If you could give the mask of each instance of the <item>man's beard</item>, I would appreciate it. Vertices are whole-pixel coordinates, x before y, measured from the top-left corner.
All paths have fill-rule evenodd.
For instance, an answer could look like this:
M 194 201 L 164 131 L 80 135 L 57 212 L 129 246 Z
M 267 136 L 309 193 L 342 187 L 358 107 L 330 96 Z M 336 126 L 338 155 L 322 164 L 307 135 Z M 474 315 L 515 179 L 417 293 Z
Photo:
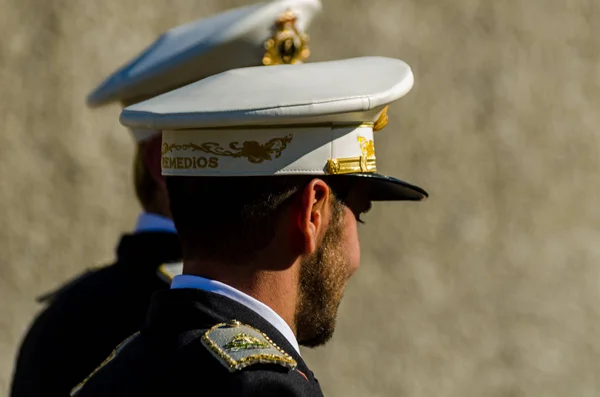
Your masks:
M 300 272 L 300 290 L 298 304 L 296 310 L 295 321 L 297 337 L 299 344 L 306 347 L 316 347 L 324 344 L 331 339 L 335 328 L 337 313 L 348 277 L 347 271 L 348 267 L 345 261 L 340 242 L 342 234 L 343 206 L 339 203 L 334 203 L 334 208 L 332 220 L 317 251 L 302 262 Z

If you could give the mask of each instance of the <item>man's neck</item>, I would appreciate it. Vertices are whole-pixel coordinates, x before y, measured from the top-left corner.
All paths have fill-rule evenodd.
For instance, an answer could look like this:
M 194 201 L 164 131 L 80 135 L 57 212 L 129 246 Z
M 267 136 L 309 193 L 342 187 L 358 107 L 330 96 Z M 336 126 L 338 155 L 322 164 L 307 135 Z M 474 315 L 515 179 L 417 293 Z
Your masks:
M 210 262 L 190 260 L 184 260 L 183 274 L 199 276 L 226 284 L 250 296 L 268 306 L 274 311 L 285 321 L 295 334 L 296 333 L 295 316 L 298 294 L 298 278 L 295 265 L 284 270 L 254 270 L 254 266 L 236 266 L 232 270 L 232 265 Z

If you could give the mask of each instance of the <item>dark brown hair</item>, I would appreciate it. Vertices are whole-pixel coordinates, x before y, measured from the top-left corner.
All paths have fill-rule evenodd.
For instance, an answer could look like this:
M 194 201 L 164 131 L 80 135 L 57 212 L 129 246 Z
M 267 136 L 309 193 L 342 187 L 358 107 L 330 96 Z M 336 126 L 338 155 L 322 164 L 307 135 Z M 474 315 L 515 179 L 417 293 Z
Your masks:
M 315 177 L 311 176 L 262 176 L 258 177 L 166 177 L 172 216 L 181 239 L 184 259 L 206 259 L 217 260 L 229 263 L 241 263 L 254 260 L 258 252 L 266 247 L 274 238 L 277 221 L 281 213 L 299 192 Z M 334 198 L 343 200 L 351 186 L 350 179 L 323 177 L 334 193 Z

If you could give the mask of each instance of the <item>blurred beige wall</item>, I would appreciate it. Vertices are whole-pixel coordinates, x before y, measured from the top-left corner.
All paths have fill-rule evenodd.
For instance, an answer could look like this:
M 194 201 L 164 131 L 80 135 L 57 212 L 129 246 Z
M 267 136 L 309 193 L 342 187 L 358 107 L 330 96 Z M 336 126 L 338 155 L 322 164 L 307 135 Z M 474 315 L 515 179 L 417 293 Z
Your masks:
M 391 123 L 376 136 L 380 170 L 422 185 L 432 194 L 425 203 L 376 204 L 362 229 L 363 265 L 349 286 L 341 310 L 337 335 L 327 347 L 303 353 L 329 396 L 514 396 L 600 396 L 600 206 L 599 202 L 600 46 L 600 3 L 592 0 L 518 0 L 501 2 L 470 0 L 324 0 L 324 15 L 315 22 L 311 31 L 313 61 L 368 55 L 401 57 L 412 66 L 417 80 L 413 92 L 390 109 Z M 4 0 L 0 3 L 0 124 L 0 223 L 0 389 L 7 390 L 17 345 L 32 316 L 41 308 L 33 299 L 86 268 L 110 262 L 119 234 L 132 228 L 138 210 L 131 185 L 132 138 L 118 123 L 118 106 L 91 111 L 85 108 L 84 97 L 95 85 L 169 27 L 250 1 L 214 0 L 193 1 L 154 0 L 56 1 Z

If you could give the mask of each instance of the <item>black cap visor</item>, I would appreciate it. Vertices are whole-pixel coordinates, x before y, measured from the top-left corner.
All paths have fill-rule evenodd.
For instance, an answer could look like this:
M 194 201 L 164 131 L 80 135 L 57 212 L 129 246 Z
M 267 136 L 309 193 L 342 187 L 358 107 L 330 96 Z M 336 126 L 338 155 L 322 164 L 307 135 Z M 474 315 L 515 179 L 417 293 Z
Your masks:
M 375 173 L 355 173 L 351 174 L 341 175 L 335 177 L 352 178 L 361 178 L 368 192 L 368 196 L 371 201 L 423 201 L 428 197 L 428 193 L 421 188 L 395 178 Z

